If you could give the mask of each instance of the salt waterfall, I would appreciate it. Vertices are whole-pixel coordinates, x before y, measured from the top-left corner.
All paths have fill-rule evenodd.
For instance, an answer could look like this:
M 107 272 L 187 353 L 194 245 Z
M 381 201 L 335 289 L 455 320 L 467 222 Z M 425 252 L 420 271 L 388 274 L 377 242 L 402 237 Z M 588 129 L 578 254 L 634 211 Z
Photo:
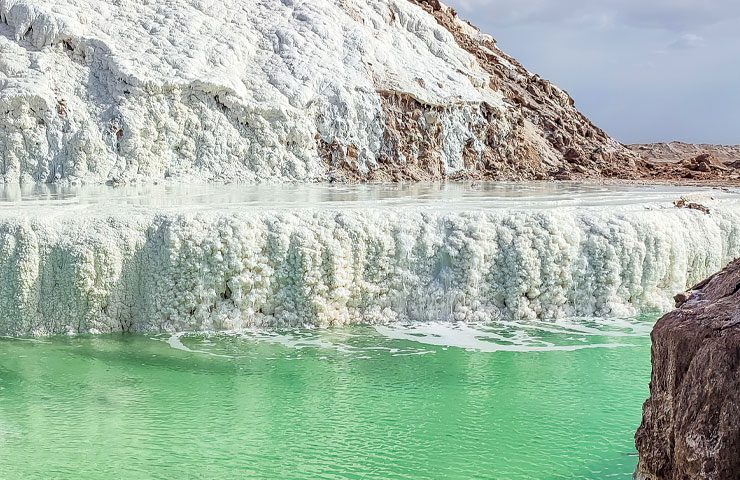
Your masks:
M 428 201 L 411 201 L 401 195 L 386 200 L 358 201 L 331 200 L 245 203 L 226 197 L 201 203 L 181 197 L 130 201 L 79 201 L 17 202 L 0 212 L 0 333 L 7 335 L 133 331 L 223 330 L 255 326 L 269 327 L 438 320 L 481 322 L 492 320 L 552 319 L 568 316 L 629 316 L 645 310 L 664 310 L 672 306 L 672 296 L 740 254 L 740 204 L 736 194 L 705 195 L 711 213 L 676 208 L 664 197 L 639 200 L 650 193 L 636 189 L 621 196 L 614 192 L 578 201 L 563 192 L 532 202 L 532 193 L 511 199 L 483 191 L 481 203 L 468 195 L 474 189 L 458 186 L 458 199 L 432 195 Z M 598 199 L 613 199 L 600 205 Z

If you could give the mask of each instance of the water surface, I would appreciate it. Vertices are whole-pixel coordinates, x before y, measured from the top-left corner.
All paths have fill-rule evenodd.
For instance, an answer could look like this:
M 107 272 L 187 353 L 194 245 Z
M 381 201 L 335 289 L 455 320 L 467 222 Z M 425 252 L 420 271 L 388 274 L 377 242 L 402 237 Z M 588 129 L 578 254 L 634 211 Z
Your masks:
M 28 340 L 0 339 L 0 470 L 2 479 L 231 479 L 235 478 L 354 479 L 629 479 L 636 462 L 633 439 L 647 391 L 650 370 L 648 333 L 654 317 L 631 320 L 577 320 L 520 324 L 503 322 L 483 327 L 465 327 L 453 324 L 419 324 L 402 327 L 360 327 L 326 330 L 253 331 L 228 334 L 192 334 L 141 336 L 64 337 Z
M 740 190 L 666 185 L 595 184 L 563 182 L 451 182 L 447 183 L 378 184 L 343 185 L 339 184 L 217 185 L 132 185 L 120 187 L 94 186 L 67 187 L 54 185 L 12 186 L 0 186 L 0 215 L 24 209 L 49 211 L 49 207 L 67 209 L 89 213 L 125 210 L 135 212 L 142 209 L 236 209 L 240 210 L 263 209 L 294 209 L 317 208 L 325 209 L 384 208 L 432 208 L 436 210 L 472 210 L 498 208 L 518 209 L 631 207 L 673 207 L 672 203 L 683 195 L 696 196 L 699 201 L 712 199 L 723 202 L 736 202 L 740 196 Z

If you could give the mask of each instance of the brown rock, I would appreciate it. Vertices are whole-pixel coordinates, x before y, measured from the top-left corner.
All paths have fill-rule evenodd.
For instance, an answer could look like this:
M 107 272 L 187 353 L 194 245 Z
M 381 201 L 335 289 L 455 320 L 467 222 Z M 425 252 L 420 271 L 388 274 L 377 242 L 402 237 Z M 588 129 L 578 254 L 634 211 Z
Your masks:
M 689 300 L 691 296 L 691 292 L 683 292 L 674 296 L 674 299 L 676 308 L 679 308 Z
M 688 201 L 686 198 L 683 197 L 678 200 L 674 201 L 674 205 L 678 208 L 684 208 L 696 210 L 708 215 L 711 213 L 710 209 L 707 207 L 698 203 Z
M 643 421 L 636 435 L 636 444 L 640 457 L 635 477 L 639 480 L 740 480 L 740 260 L 736 260 L 724 270 L 691 289 L 692 293 L 679 308 L 659 320 L 652 333 L 652 359 L 653 371 L 650 386 L 650 397 L 644 405 Z
M 701 162 L 691 166 L 691 168 L 697 171 L 704 172 L 710 172 L 711 170 L 711 165 L 705 162 Z
M 727 168 L 713 153 L 704 153 L 694 157 L 683 161 L 682 165 L 689 169 L 702 172 L 710 172 L 714 170 L 724 170 Z
M 736 185 L 737 171 L 740 166 L 740 145 L 724 145 L 690 144 L 679 142 L 633 145 L 629 147 L 640 156 L 643 172 L 655 179 L 674 181 L 680 179 L 688 179 L 695 182 L 710 183 L 718 185 Z

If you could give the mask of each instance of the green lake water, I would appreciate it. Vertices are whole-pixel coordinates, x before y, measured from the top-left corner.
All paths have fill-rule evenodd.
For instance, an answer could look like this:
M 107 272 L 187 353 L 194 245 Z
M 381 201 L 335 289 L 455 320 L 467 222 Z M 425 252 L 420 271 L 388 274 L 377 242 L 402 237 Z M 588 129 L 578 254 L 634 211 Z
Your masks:
M 649 331 L 654 317 L 625 321 L 580 321 L 528 324 L 502 324 L 474 329 L 452 325 L 420 325 L 404 328 L 357 327 L 323 331 L 251 332 L 238 334 L 72 337 L 32 340 L 0 339 L 0 476 L 1 480 L 52 479 L 476 479 L 629 479 L 637 461 L 632 437 L 640 421 L 642 403 L 647 396 L 650 367 Z

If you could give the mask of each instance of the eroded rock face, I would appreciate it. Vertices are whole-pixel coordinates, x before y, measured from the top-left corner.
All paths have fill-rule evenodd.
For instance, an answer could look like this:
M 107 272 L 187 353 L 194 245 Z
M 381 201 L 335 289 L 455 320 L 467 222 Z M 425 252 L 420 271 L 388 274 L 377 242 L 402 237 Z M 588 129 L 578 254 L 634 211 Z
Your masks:
M 658 322 L 652 334 L 653 346 L 653 371 L 651 383 L 651 395 L 644 407 L 643 421 L 636 435 L 636 444 L 641 456 L 635 478 L 643 480 L 682 480 L 686 479 L 733 480 L 740 478 L 740 260 L 736 260 L 724 270 L 676 298 L 679 308 L 665 316 Z
M 458 17 L 455 11 L 436 0 L 408 0 L 419 5 L 433 15 L 440 25 L 452 33 L 457 44 L 472 55 L 486 72 L 490 74 L 490 87 L 501 92 L 513 115 L 517 141 L 513 143 L 516 165 L 507 172 L 506 163 L 500 162 L 506 177 L 512 176 L 511 170 L 515 170 L 520 178 L 560 178 L 595 177 L 635 178 L 640 170 L 635 162 L 637 155 L 610 137 L 576 109 L 574 100 L 564 91 L 538 75 L 531 73 L 516 60 L 499 49 L 494 39 Z

